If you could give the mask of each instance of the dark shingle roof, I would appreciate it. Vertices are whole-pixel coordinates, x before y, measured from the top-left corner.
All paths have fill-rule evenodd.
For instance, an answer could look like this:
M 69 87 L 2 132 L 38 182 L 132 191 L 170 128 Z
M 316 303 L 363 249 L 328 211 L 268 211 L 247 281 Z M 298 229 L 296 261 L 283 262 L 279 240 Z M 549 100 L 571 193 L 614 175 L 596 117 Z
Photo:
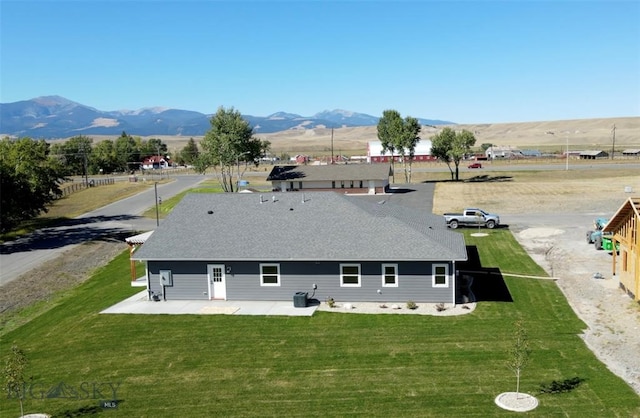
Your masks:
M 447 230 L 442 217 L 382 200 L 375 202 L 335 193 L 317 192 L 267 194 L 187 194 L 142 247 L 134 255 L 133 259 L 146 260 L 345 260 L 361 261 L 374 260 L 467 260 L 466 249 L 462 234 Z
M 266 181 L 299 180 L 311 181 L 352 180 L 356 181 L 363 180 L 387 180 L 391 174 L 391 167 L 387 164 L 337 164 L 333 165 L 304 165 L 274 166 Z

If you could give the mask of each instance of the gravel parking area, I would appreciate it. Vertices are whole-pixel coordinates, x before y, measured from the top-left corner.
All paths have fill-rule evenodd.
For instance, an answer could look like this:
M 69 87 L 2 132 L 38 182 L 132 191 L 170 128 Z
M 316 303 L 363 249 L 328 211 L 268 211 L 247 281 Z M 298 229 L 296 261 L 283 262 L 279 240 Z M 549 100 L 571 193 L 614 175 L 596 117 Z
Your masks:
M 516 238 L 538 264 L 542 266 L 550 275 L 557 278 L 557 283 L 575 312 L 585 322 L 586 327 L 581 337 L 598 358 L 613 372 L 625 380 L 636 392 L 640 394 L 640 316 L 640 305 L 634 302 L 619 288 L 617 279 L 612 276 L 612 256 L 604 251 L 597 251 L 593 246 L 586 243 L 585 235 L 588 228 L 578 223 L 593 218 L 589 216 L 577 216 L 570 220 L 551 220 L 548 215 L 533 215 L 527 221 L 514 219 L 510 226 Z

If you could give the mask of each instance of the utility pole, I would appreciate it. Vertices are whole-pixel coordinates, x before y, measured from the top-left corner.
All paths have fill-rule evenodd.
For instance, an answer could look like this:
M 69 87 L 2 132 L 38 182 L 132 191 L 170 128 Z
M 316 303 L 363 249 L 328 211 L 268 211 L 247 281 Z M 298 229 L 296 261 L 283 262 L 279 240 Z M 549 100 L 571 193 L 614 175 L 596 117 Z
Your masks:
M 615 135 L 616 127 L 614 123 L 612 130 L 612 143 L 611 160 L 615 159 L 614 158 L 615 148 Z
M 566 166 L 565 170 L 568 171 L 569 169 L 569 148 L 568 137 L 566 137 Z
M 85 180 L 85 187 L 89 187 L 88 178 L 88 170 L 86 146 L 83 142 L 82 146 L 83 160 L 83 169 Z
M 331 132 L 331 164 L 334 164 L 334 157 L 333 136 L 334 130 L 332 127 Z
M 158 206 L 159 200 L 158 202 L 157 185 L 157 180 L 154 184 L 155 194 L 155 200 L 156 218 L 156 225 L 159 226 L 159 210 Z

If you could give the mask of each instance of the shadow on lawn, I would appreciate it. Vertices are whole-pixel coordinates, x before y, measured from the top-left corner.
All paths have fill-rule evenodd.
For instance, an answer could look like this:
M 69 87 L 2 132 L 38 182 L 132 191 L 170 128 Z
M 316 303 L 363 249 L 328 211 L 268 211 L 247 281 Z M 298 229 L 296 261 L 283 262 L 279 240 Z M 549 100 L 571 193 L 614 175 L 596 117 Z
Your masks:
M 493 301 L 494 302 L 513 302 L 512 297 L 501 273 L 499 269 L 494 267 L 482 267 L 478 251 L 476 246 L 467 246 L 468 261 L 464 262 L 458 263 L 458 270 L 462 276 L 471 276 L 473 279 L 471 286 L 471 290 L 477 302 Z

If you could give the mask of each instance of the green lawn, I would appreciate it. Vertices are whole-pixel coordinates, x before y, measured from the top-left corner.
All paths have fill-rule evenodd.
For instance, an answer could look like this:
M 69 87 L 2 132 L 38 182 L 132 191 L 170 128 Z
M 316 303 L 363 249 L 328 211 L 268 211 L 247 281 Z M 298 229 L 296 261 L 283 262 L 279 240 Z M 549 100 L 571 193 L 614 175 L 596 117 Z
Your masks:
M 512 416 L 516 414 L 498 409 L 493 400 L 501 392 L 515 390 L 515 377 L 505 364 L 513 343 L 514 321 L 523 318 L 532 350 L 531 361 L 523 373 L 520 390 L 537 395 L 541 405 L 526 416 L 547 417 L 625 417 L 640 416 L 640 397 L 596 359 L 578 336 L 585 325 L 575 316 L 554 281 L 503 276 L 513 302 L 480 302 L 473 313 L 462 316 L 370 315 L 318 312 L 312 317 L 276 317 L 205 315 L 101 315 L 97 312 L 140 290 L 129 287 L 129 263 L 126 251 L 88 281 L 64 297 L 51 310 L 1 337 L 3 359 L 14 342 L 24 349 L 31 362 L 28 371 L 35 385 L 25 402 L 25 412 L 45 412 L 57 416 L 160 417 L 265 416 L 383 416 L 387 417 Z M 545 274 L 522 250 L 508 230 L 493 230 L 487 238 L 469 237 L 466 230 L 469 245 L 477 247 L 483 268 L 499 268 L 502 273 L 541 275 Z M 540 385 L 577 377 L 585 381 L 568 393 L 539 394 Z M 35 399 L 63 381 L 68 395 L 76 389 L 80 399 L 66 398 Z M 0 416 L 19 416 L 17 399 L 0 398 Z M 96 399 L 113 399 L 109 384 L 117 385 L 118 410 L 101 410 Z

